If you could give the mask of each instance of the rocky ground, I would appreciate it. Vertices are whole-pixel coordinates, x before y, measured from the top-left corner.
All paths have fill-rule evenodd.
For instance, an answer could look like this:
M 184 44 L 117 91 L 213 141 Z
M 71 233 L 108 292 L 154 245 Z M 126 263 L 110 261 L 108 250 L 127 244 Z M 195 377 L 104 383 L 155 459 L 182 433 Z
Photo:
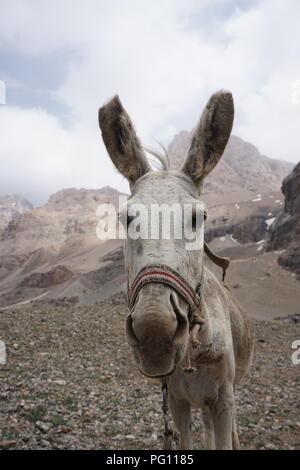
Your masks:
M 126 308 L 122 300 L 98 302 L 94 307 L 60 306 L 25 306 L 19 309 L 7 309 L 0 312 L 0 340 L 5 341 L 7 350 L 7 363 L 0 366 L 0 448 L 25 449 L 160 449 L 162 445 L 161 436 L 163 425 L 161 410 L 161 395 L 159 386 L 148 382 L 137 372 L 124 337 L 123 325 Z M 281 320 L 265 321 L 252 320 L 255 336 L 256 352 L 250 381 L 238 391 L 238 418 L 241 442 L 244 449 L 300 449 L 300 365 L 293 365 L 291 359 L 293 353 L 292 342 L 300 338 L 300 322 L 294 323 Z M 195 448 L 201 448 L 202 432 L 200 413 L 194 409 L 193 424 Z

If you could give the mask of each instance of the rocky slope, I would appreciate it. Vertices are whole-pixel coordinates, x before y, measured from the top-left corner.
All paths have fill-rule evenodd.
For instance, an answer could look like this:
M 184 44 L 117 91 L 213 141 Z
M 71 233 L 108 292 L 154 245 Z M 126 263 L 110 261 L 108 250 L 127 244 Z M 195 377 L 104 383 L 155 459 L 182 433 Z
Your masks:
M 96 210 L 99 204 L 110 203 L 115 204 L 119 196 L 119 192 L 109 187 L 96 190 L 79 189 L 73 188 L 59 191 L 51 196 L 45 205 L 25 213 L 19 213 L 14 216 L 6 226 L 2 233 L 1 241 L 4 242 L 14 239 L 18 249 L 21 237 L 23 242 L 34 241 L 36 249 L 54 242 L 62 245 L 68 239 L 74 236 L 85 234 L 86 236 L 95 234 L 95 228 L 99 219 L 96 214 Z
M 62 190 L 50 197 L 48 203 L 41 207 L 22 213 L 16 214 L 8 223 L 0 236 L 0 306 L 21 302 L 46 294 L 55 296 L 76 295 L 78 290 L 83 291 L 91 288 L 91 280 L 77 277 L 98 269 L 103 265 L 101 258 L 121 242 L 99 240 L 96 233 L 96 228 L 101 218 L 96 212 L 98 205 L 107 203 L 117 205 L 119 192 L 109 187 L 97 190 L 73 189 Z
M 288 174 L 292 167 L 292 163 L 272 159 L 262 155 L 255 146 L 234 135 L 230 139 L 220 162 L 207 178 L 203 189 L 203 199 L 209 210 L 206 225 L 206 240 L 209 242 L 215 238 L 230 235 L 240 243 L 255 243 L 265 238 L 269 227 L 269 221 L 273 219 L 282 208 L 283 200 L 280 190 L 283 178 Z M 181 167 L 189 148 L 194 130 L 190 132 L 183 131 L 176 135 L 168 147 L 168 153 L 173 167 Z
M 7 349 L 7 363 L 0 366 L 1 381 L 0 400 L 0 448 L 27 449 L 147 449 L 158 450 L 162 448 L 163 419 L 161 409 L 161 390 L 159 385 L 151 383 L 139 373 L 124 335 L 124 321 L 127 309 L 123 300 L 100 302 L 91 307 L 67 306 L 54 307 L 33 305 L 22 309 L 8 309 L 0 314 L 0 340 L 5 341 Z M 292 342 L 300 336 L 300 323 L 291 323 L 283 321 L 252 321 L 255 341 L 255 353 L 250 378 L 247 383 L 237 388 L 237 417 L 242 449 L 300 449 L 299 396 L 299 366 L 292 364 Z M 203 427 L 199 410 L 192 410 L 192 428 L 195 450 L 203 447 Z
M 120 193 L 109 187 L 96 190 L 76 189 L 74 188 L 60 191 L 50 197 L 48 203 L 40 207 L 24 213 L 18 213 L 10 220 L 2 232 L 0 240 L 0 278 L 2 269 L 7 270 L 2 274 L 9 274 L 10 266 L 9 257 L 19 257 L 19 264 L 30 259 L 34 265 L 46 263 L 51 259 L 58 258 L 63 251 L 63 255 L 72 254 L 72 249 L 76 251 L 74 245 L 84 243 L 100 242 L 96 235 L 96 228 L 100 218 L 96 212 L 98 205 L 107 203 L 116 204 Z M 14 269 L 13 263 L 10 268 Z
M 296 273 L 298 279 L 300 279 L 300 163 L 298 163 L 293 170 L 284 180 L 282 186 L 282 192 L 285 198 L 284 207 L 280 212 L 271 226 L 268 235 L 266 245 L 266 250 L 283 250 L 278 259 L 278 261 L 281 265 Z
M 39 273 L 37 272 L 33 273 L 29 276 L 24 278 L 22 282 L 20 283 L 20 287 L 43 288 L 47 288 L 51 287 L 55 285 L 64 283 L 69 280 L 73 277 L 73 273 L 64 266 L 55 266 L 54 268 L 46 273 Z

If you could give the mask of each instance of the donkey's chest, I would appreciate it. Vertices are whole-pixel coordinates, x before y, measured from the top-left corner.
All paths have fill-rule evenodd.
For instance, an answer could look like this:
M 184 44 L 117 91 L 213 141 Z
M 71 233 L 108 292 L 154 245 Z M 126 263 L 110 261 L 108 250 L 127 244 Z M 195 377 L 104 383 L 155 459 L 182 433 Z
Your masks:
M 170 384 L 170 390 L 171 392 L 177 400 L 184 400 L 189 402 L 192 407 L 197 408 L 203 407 L 207 401 L 214 401 L 218 396 L 218 392 L 220 385 L 223 381 L 222 372 L 220 374 L 219 366 L 215 364 L 210 365 L 199 365 L 196 371 L 191 374 L 182 371 L 174 374 Z

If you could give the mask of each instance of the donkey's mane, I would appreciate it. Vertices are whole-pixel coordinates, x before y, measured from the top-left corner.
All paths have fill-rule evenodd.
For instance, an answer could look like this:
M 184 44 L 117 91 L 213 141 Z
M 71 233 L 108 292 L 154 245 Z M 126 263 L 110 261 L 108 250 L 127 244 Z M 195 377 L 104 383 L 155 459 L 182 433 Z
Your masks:
M 158 142 L 162 150 L 162 153 L 157 150 L 151 147 L 146 145 L 142 145 L 143 149 L 145 150 L 146 154 L 150 155 L 154 157 L 160 162 L 161 166 L 160 168 L 158 167 L 157 162 L 151 158 L 148 157 L 148 159 L 158 170 L 162 170 L 169 171 L 171 168 L 171 164 L 168 152 L 164 146 L 164 145 Z

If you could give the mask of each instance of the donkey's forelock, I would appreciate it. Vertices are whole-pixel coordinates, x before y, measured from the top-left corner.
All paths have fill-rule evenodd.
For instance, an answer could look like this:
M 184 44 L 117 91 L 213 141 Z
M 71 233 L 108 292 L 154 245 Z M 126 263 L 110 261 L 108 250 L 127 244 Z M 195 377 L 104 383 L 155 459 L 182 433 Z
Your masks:
M 149 157 L 150 162 L 152 162 L 157 169 L 160 170 L 169 171 L 171 168 L 171 164 L 168 152 L 166 148 L 160 143 L 158 142 L 160 146 L 162 149 L 163 153 L 151 147 L 144 145 L 143 146 L 144 150 L 149 154 L 154 157 L 160 162 L 161 166 L 157 166 L 157 162 L 150 158 Z

